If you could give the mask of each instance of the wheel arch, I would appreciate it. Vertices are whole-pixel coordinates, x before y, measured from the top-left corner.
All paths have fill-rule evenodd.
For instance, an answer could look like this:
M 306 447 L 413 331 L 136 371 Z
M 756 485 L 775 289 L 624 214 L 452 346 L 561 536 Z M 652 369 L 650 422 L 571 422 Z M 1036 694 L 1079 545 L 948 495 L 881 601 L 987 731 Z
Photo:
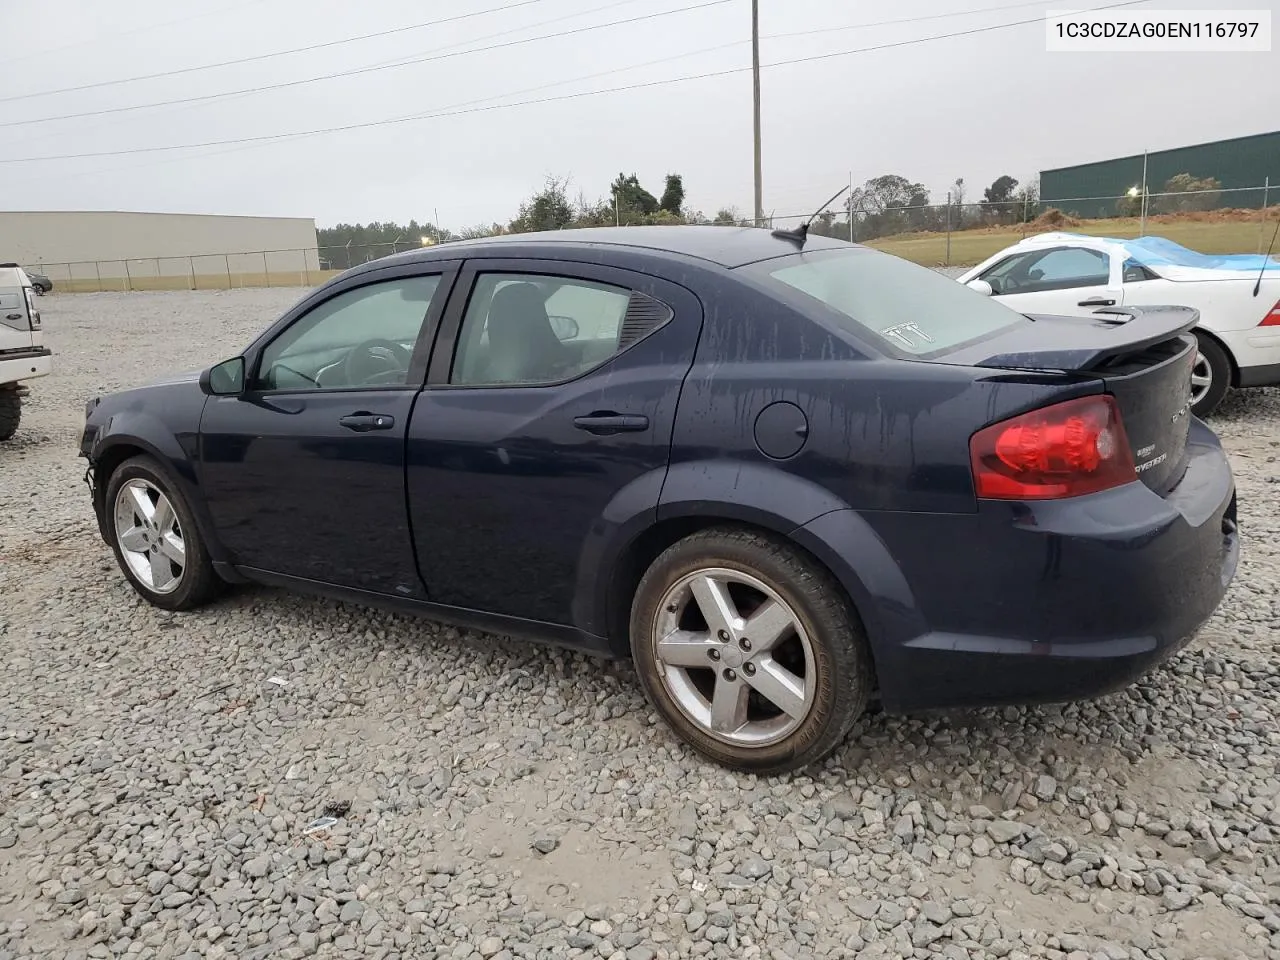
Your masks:
M 213 526 L 203 501 L 193 463 L 177 438 L 166 432 L 155 434 L 161 438 L 158 442 L 143 436 L 136 430 L 112 430 L 98 438 L 88 456 L 94 467 L 93 504 L 101 535 L 105 542 L 110 543 L 106 520 L 107 514 L 106 491 L 111 477 L 121 464 L 136 456 L 146 456 L 156 461 L 167 476 L 173 479 L 196 520 L 199 532 L 213 561 L 220 563 L 229 561 L 223 548 L 213 533 Z
M 873 536 L 883 557 L 888 555 L 880 541 L 851 510 L 840 510 L 814 519 L 832 518 L 811 530 L 809 525 L 799 525 L 782 516 L 755 511 L 751 516 L 727 503 L 722 511 L 703 510 L 668 515 L 637 534 L 621 549 L 606 575 L 599 577 L 600 622 L 611 652 L 619 658 L 630 658 L 629 629 L 632 599 L 642 576 L 663 551 L 692 534 L 711 528 L 745 530 L 765 535 L 789 547 L 839 585 L 866 637 L 873 670 L 879 679 L 880 653 L 887 639 L 878 594 L 886 591 L 877 584 L 886 577 L 875 578 L 869 586 L 859 571 L 839 557 L 839 547 L 827 542 L 828 527 L 847 537 L 851 525 L 861 525 L 865 536 Z M 906 589 L 895 564 L 887 579 L 892 580 L 895 573 L 901 582 L 890 586 L 889 592 L 902 596 Z M 914 602 L 906 603 L 913 610 Z
M 1229 386 L 1233 388 L 1239 388 L 1240 370 L 1238 362 L 1233 352 L 1227 343 L 1217 334 L 1198 324 L 1194 329 L 1195 335 L 1204 337 L 1217 345 L 1224 353 L 1230 366 L 1230 375 Z

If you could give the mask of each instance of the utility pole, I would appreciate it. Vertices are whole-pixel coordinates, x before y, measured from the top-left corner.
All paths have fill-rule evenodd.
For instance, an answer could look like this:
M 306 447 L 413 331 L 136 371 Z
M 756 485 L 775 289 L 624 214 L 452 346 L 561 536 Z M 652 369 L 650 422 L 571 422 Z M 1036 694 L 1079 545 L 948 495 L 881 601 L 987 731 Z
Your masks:
M 1144 148 L 1143 160 L 1142 187 L 1140 214 L 1141 218 L 1140 223 L 1140 236 L 1145 237 L 1145 229 L 1148 205 L 1148 186 L 1147 181 L 1148 159 L 1148 151 Z
M 757 227 L 762 225 L 763 219 L 761 150 L 760 64 L 759 55 L 758 0 L 752 0 L 752 39 L 753 85 L 754 141 L 754 220 Z
M 854 243 L 853 199 L 852 173 L 850 170 L 849 177 L 849 197 L 847 203 L 849 233 L 849 242 Z

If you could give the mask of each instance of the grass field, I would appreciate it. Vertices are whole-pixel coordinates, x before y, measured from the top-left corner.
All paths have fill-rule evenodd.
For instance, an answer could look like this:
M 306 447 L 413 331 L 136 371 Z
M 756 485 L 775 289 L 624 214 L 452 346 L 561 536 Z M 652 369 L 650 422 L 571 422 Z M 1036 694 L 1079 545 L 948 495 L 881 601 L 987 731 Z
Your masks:
M 947 257 L 947 235 L 943 233 L 923 233 L 902 235 L 869 241 L 868 245 L 927 266 L 970 266 L 978 263 L 1007 246 L 1017 242 L 1026 234 L 1019 226 L 958 231 L 950 234 L 950 258 Z M 1276 214 L 1272 207 L 1271 220 L 1264 225 L 1256 213 L 1253 220 L 1230 220 L 1194 219 L 1187 217 L 1153 217 L 1148 220 L 1146 234 L 1166 238 L 1198 252 L 1213 254 L 1258 253 L 1260 236 L 1263 250 L 1270 241 Z M 1126 238 L 1139 237 L 1141 228 L 1137 217 L 1084 221 L 1057 229 L 1086 234 Z

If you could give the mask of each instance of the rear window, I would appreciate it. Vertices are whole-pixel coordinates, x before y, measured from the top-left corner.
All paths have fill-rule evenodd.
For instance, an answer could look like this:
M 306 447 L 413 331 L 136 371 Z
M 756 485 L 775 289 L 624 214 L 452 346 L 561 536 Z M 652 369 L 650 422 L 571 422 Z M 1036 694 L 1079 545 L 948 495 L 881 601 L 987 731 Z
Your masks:
M 891 255 L 862 247 L 795 254 L 752 264 L 742 269 L 801 293 L 835 311 L 834 320 L 854 335 L 874 333 L 898 352 L 916 356 L 935 355 L 990 336 L 1026 320 L 1015 311 L 935 271 Z

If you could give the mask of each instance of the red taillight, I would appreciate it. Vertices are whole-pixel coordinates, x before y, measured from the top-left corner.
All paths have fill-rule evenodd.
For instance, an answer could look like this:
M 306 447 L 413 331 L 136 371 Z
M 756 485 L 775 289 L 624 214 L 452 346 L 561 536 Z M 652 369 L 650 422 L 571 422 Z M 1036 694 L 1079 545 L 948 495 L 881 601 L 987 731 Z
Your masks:
M 1262 326 L 1280 326 L 1280 301 L 1277 301 L 1268 314 L 1263 319 L 1259 325 Z
M 1000 422 L 976 432 L 970 440 L 971 461 L 977 497 L 989 499 L 1051 499 L 1072 497 L 1112 488 L 1136 480 L 1134 462 L 1118 408 L 1110 395 L 1097 395 L 1065 401 Z

